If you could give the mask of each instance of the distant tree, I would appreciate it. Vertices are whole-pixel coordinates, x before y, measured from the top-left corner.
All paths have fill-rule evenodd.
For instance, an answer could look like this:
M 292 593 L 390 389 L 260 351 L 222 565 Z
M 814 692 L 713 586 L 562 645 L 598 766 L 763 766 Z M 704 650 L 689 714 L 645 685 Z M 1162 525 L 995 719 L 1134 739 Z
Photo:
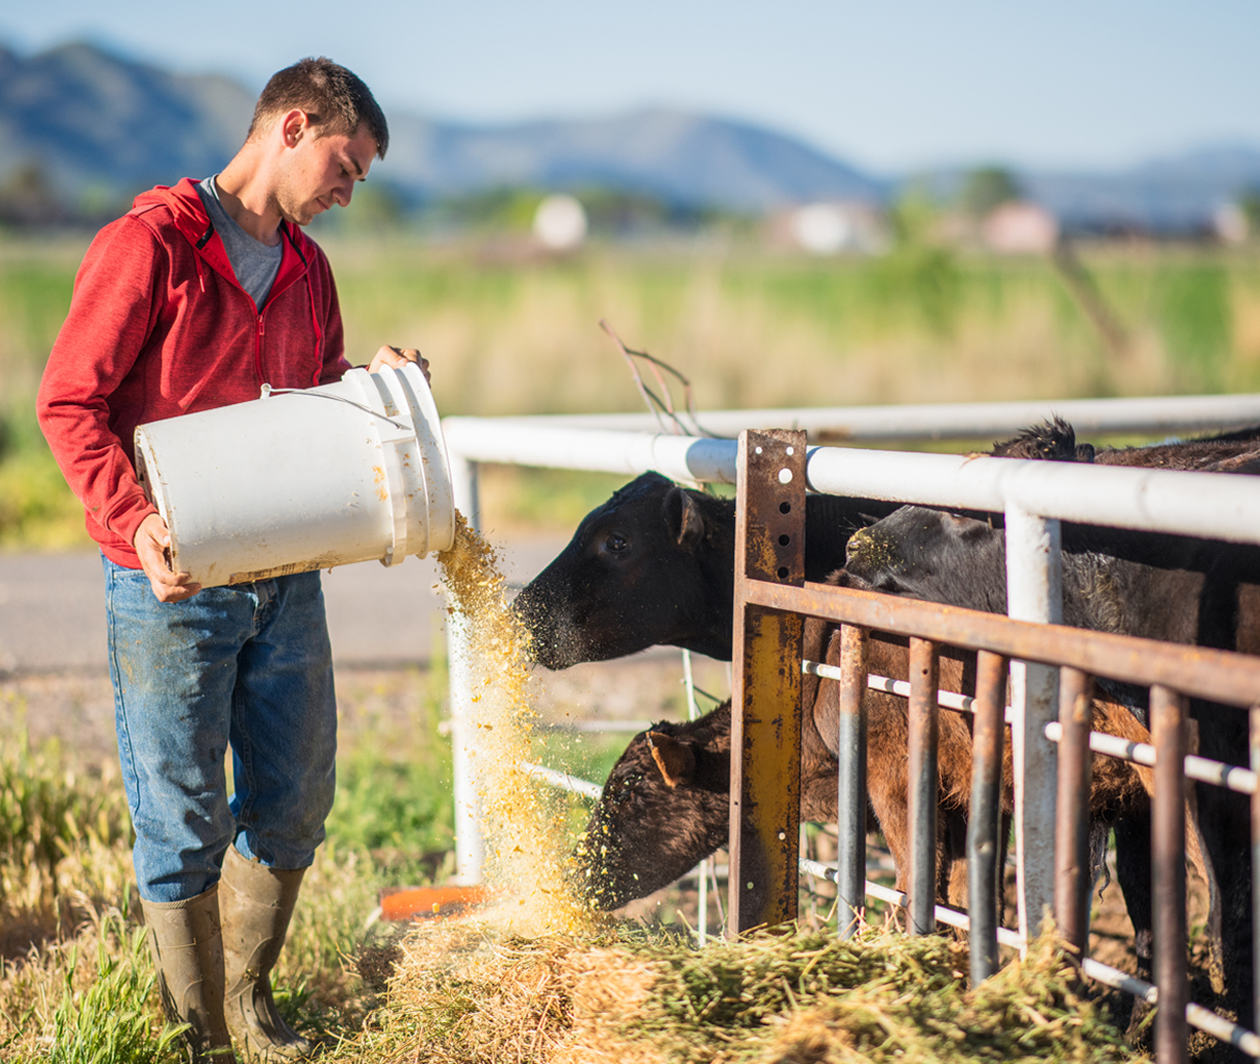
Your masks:
M 528 233 L 539 204 L 547 193 L 535 187 L 498 186 L 440 200 L 429 209 L 430 219 L 440 225 L 452 225 L 457 228 L 483 232 Z
M 946 337 L 952 334 L 960 303 L 961 281 L 955 252 L 938 236 L 940 212 L 937 204 L 924 188 L 911 186 L 890 208 L 890 217 L 893 233 L 893 247 L 873 263 L 871 274 L 874 283 L 870 297 L 886 303 L 890 318 L 899 318 L 907 311 L 915 315 L 937 336 Z
M 0 223 L 23 227 L 37 227 L 56 224 L 66 220 L 68 213 L 43 166 L 36 161 L 27 161 L 20 164 L 0 181 Z
M 1019 199 L 1023 193 L 1020 183 L 1010 170 L 999 166 L 983 166 L 970 171 L 965 178 L 960 194 L 960 205 L 964 212 L 975 218 L 983 218 L 1001 204 Z
M 1248 239 L 1253 240 L 1260 239 L 1260 186 L 1253 186 L 1240 193 L 1236 199 L 1237 206 L 1246 224 L 1246 234 Z

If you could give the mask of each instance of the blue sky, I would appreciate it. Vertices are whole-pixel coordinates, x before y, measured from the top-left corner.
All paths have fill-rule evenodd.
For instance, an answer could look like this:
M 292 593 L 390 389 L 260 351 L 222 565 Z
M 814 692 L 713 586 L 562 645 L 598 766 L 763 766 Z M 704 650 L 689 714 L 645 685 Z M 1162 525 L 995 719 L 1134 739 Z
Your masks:
M 85 36 L 175 69 L 232 73 L 256 91 L 272 71 L 306 54 L 328 54 L 363 76 L 385 107 L 473 121 L 602 114 L 642 105 L 680 106 L 751 119 L 797 135 L 828 152 L 875 171 L 889 172 L 928 163 L 997 161 L 1018 165 L 1112 168 L 1206 143 L 1238 140 L 1260 148 L 1260 4 L 1252 0 L 1109 0 L 1038 2 L 758 2 L 680 0 L 488 2 L 402 2 L 305 0 L 300 5 L 228 0 L 212 5 L 157 6 L 137 0 L 44 0 L 6 6 L 0 14 L 0 40 L 27 52 Z

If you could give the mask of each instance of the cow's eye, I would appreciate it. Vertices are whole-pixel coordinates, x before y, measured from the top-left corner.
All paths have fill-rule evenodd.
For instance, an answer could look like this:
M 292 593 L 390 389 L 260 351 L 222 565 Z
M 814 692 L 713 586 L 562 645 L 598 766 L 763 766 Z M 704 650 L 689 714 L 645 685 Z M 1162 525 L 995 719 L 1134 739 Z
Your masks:
M 619 553 L 625 551 L 629 546 L 629 540 L 623 534 L 616 532 L 611 532 L 605 537 L 604 544 L 604 549 L 612 553 Z

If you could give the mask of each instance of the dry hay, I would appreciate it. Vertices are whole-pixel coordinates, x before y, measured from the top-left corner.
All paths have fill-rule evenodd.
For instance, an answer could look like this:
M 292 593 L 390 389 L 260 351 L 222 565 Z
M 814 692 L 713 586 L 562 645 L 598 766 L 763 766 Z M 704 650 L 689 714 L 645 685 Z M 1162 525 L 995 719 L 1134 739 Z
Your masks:
M 853 1061 L 1042 1061 L 1103 1062 L 1142 1060 L 1073 983 L 1072 969 L 1050 936 L 1035 944 L 1024 961 L 1014 961 L 975 990 L 966 988 L 966 949 L 951 937 L 908 937 L 890 930 L 869 930 L 856 941 L 844 941 L 825 933 L 764 934 L 696 949 L 686 942 L 645 937 L 641 931 L 609 927 L 580 936 L 559 933 L 530 938 L 504 932 L 492 912 L 420 924 L 406 937 L 389 993 L 390 1060 L 457 1064 L 512 1061 L 521 1064 L 836 1064 Z

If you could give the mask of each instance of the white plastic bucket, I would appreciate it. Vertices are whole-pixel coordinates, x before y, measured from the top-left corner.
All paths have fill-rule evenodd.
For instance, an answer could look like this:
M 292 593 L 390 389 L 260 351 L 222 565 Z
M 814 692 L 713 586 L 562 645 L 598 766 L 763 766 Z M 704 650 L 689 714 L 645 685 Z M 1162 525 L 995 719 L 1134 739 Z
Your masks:
M 186 571 L 202 586 L 225 585 L 372 559 L 392 566 L 407 556 L 449 549 L 454 541 L 455 522 L 449 468 L 437 411 L 421 369 L 412 364 L 371 374 L 362 368 L 348 371 L 339 382 L 307 389 L 267 393 L 261 399 L 141 425 L 134 430 L 138 477 L 170 530 L 173 569 Z

